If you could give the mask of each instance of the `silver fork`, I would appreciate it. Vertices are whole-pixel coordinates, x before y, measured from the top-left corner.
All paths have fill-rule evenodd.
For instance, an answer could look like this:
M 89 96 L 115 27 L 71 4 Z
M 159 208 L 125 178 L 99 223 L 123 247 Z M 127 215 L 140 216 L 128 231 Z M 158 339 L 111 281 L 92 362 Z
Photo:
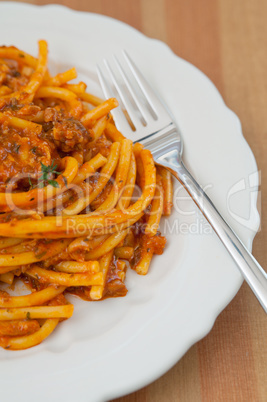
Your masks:
M 182 160 L 183 143 L 181 135 L 171 116 L 127 53 L 123 50 L 123 60 L 132 77 L 131 81 L 126 70 L 115 56 L 113 62 L 115 69 L 105 58 L 104 62 L 106 73 L 97 65 L 98 76 L 104 93 L 107 98 L 119 96 L 121 104 L 128 115 L 127 117 L 121 107 L 114 109 L 112 115 L 119 130 L 129 138 L 134 133 L 131 139 L 142 144 L 151 151 L 156 163 L 165 167 L 174 175 L 185 188 L 216 233 L 236 263 L 243 276 L 255 294 L 267 314 L 267 274 L 220 214 L 210 199 L 185 166 Z M 145 100 L 144 104 L 141 99 Z

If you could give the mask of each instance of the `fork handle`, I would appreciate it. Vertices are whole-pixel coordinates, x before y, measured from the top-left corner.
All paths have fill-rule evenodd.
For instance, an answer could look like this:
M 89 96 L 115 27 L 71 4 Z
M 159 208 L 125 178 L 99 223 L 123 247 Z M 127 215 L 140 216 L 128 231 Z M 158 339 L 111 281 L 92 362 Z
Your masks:
M 236 263 L 244 278 L 258 299 L 267 314 L 267 275 L 264 270 L 220 214 L 213 203 L 185 166 L 182 161 L 178 161 L 178 154 L 174 151 L 162 156 L 163 157 L 158 158 L 158 163 L 162 165 L 172 172 L 173 175 L 177 178 L 187 191 L 212 227 Z

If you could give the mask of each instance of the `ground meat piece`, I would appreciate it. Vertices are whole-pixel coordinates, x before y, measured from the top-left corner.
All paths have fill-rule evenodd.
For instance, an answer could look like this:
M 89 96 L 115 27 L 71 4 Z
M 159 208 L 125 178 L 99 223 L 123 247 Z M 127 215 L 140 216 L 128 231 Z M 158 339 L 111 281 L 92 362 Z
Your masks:
M 46 165 L 50 165 L 51 157 L 51 148 L 48 142 L 39 138 L 27 129 L 23 130 L 17 129 L 10 127 L 6 123 L 0 124 L 0 135 L 1 139 L 0 146 L 0 158 L 1 162 L 0 167 L 0 191 L 5 191 L 7 185 L 10 184 L 10 180 L 13 178 L 14 183 L 12 185 L 13 190 L 25 184 L 22 183 L 26 180 L 28 187 L 29 185 L 29 176 L 33 179 L 37 176 L 40 169 L 40 162 Z
M 132 267 L 135 268 L 138 264 L 143 256 L 150 253 L 160 255 L 163 253 L 166 243 L 166 239 L 163 235 L 162 237 L 158 231 L 157 235 L 153 236 L 148 235 L 144 234 L 138 237 L 137 238 L 137 247 L 135 248 L 133 260 L 131 262 Z
M 108 140 L 102 135 L 95 141 L 93 141 L 87 145 L 87 153 L 89 156 L 89 158 L 93 158 L 97 153 L 100 153 L 107 158 L 110 152 L 110 148 L 112 143 Z
M 82 124 L 82 123 L 77 120 L 71 118 L 66 120 L 60 121 L 56 121 L 54 125 L 53 132 L 54 139 L 57 146 L 59 148 L 64 152 L 68 152 L 79 149 L 82 149 L 84 142 L 87 142 L 89 135 L 86 129 Z
M 25 86 L 28 82 L 28 77 L 22 75 L 18 70 L 18 65 L 16 61 L 12 66 L 11 59 L 8 66 L 8 64 L 4 62 L 0 62 L 0 66 L 1 80 L 1 85 L 4 85 L 8 87 L 14 92 L 20 90 L 22 86 Z
M 145 250 L 145 252 L 149 252 L 151 249 L 153 252 L 153 254 L 161 255 L 163 253 L 165 245 L 166 245 L 166 239 L 165 237 L 160 235 L 160 232 L 158 232 L 157 235 L 153 236 L 147 235 L 145 234 L 141 236 L 140 244 L 141 248 Z
M 105 290 L 104 298 L 113 297 L 125 297 L 128 291 L 124 283 L 118 278 L 107 283 Z
M 19 109 L 17 112 L 17 116 L 21 118 L 26 118 L 29 116 L 32 118 L 36 116 L 41 110 L 41 108 L 35 105 L 31 104 L 20 107 L 19 105 L 17 106 Z
M 35 332 L 39 330 L 40 326 L 37 320 L 24 321 L 20 321 L 14 320 L 15 321 L 0 322 L 0 336 L 20 336 L 30 334 Z
M 55 108 L 49 107 L 47 107 L 44 112 L 44 120 L 46 123 L 50 122 L 54 122 L 60 118 L 59 112 Z
M 163 254 L 164 249 L 166 244 L 166 239 L 163 235 L 162 237 L 158 231 L 157 235 L 153 236 L 154 237 L 146 236 L 145 234 L 144 239 L 145 237 L 144 243 L 145 243 L 147 247 L 152 247 L 153 249 L 153 253 L 159 255 Z
M 114 258 L 109 268 L 105 288 L 103 294 L 103 298 L 112 297 L 122 297 L 126 295 L 128 291 L 124 283 L 120 278 L 119 275 L 120 269 L 119 269 L 117 264 L 117 260 Z

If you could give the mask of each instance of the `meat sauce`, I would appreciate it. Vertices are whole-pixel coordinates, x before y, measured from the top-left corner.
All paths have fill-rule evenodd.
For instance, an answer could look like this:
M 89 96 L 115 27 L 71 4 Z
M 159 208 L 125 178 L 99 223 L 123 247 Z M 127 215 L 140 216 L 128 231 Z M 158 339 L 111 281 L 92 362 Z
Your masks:
M 21 180 L 30 174 L 34 178 L 40 170 L 40 162 L 46 165 L 49 165 L 51 160 L 52 148 L 47 141 L 32 135 L 28 130 L 18 130 L 9 126 L 5 123 L 0 126 L 0 158 L 1 162 L 0 169 L 0 191 L 3 192 L 6 188 L 12 178 L 18 177 L 19 181 L 16 181 L 13 186 L 13 189 L 19 187 Z
M 58 165 L 60 164 L 60 159 L 76 151 L 85 152 L 87 145 L 92 139 L 90 131 L 85 128 L 80 121 L 73 118 L 66 108 L 63 102 L 49 99 L 35 99 L 34 102 L 26 105 L 19 104 L 16 98 L 12 98 L 9 103 L 0 104 L 0 112 L 20 118 L 41 124 L 42 130 L 39 135 L 28 129 L 18 129 L 13 127 L 6 121 L 1 121 L 0 126 L 0 158 L 1 162 L 0 169 L 0 191 L 2 192 L 6 190 L 12 178 L 12 191 L 17 190 L 28 190 L 32 180 L 35 185 L 35 179 L 37 179 L 41 169 L 41 163 L 47 166 L 53 162 Z M 30 67 L 21 66 L 19 62 L 6 60 L 4 64 L 0 62 L 0 85 L 4 86 L 12 92 L 18 91 L 21 87 L 26 85 L 29 80 L 28 76 L 33 72 Z M 29 176 L 31 180 L 24 180 Z

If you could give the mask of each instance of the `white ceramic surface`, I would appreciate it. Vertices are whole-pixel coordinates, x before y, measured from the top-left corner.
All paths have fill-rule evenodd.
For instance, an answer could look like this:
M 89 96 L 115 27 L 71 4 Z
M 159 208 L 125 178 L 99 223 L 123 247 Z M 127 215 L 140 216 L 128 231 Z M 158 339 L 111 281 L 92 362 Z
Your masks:
M 190 199 L 180 199 L 187 195 L 176 185 L 177 209 L 170 218 L 162 223 L 162 230 L 169 241 L 164 255 L 155 257 L 148 275 L 142 278 L 133 272 L 127 272 L 128 295 L 124 298 L 110 299 L 95 303 L 88 303 L 72 298 L 75 305 L 74 316 L 60 325 L 46 341 L 32 349 L 19 352 L 0 350 L 0 383 L 1 401 L 54 401 L 58 400 L 86 402 L 104 401 L 133 391 L 144 386 L 166 372 L 187 351 L 189 347 L 209 332 L 217 316 L 236 294 L 242 282 L 241 276 L 217 238 L 210 230 Z M 256 207 L 258 177 L 256 164 L 252 153 L 243 137 L 239 120 L 225 105 L 218 91 L 205 75 L 188 63 L 173 54 L 165 44 L 146 37 L 129 26 L 109 18 L 93 14 L 76 12 L 60 6 L 36 7 L 19 3 L 1 2 L 0 7 L 0 44 L 15 45 L 33 54 L 37 53 L 37 40 L 44 37 L 49 43 L 51 66 L 54 72 L 76 65 L 80 79 L 87 82 L 89 91 L 102 95 L 96 80 L 95 63 L 125 47 L 129 53 L 171 110 L 183 134 L 185 149 L 185 161 L 199 182 L 208 188 L 207 192 L 223 215 L 237 232 L 250 250 L 259 221 Z

